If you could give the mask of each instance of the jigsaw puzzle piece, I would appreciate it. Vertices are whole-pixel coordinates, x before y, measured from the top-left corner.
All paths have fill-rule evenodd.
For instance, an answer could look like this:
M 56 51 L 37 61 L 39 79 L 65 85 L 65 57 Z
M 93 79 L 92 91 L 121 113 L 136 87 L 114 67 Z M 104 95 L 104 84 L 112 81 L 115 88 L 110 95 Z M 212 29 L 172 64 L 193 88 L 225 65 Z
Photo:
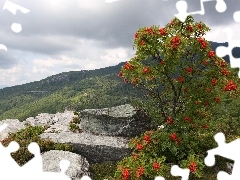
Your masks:
M 17 10 L 21 11 L 23 13 L 28 13 L 30 10 L 16 4 L 9 1 L 6 1 L 3 7 L 3 10 L 6 9 L 8 10 L 15 15 L 16 15 Z M 16 33 L 18 33 L 22 31 L 22 28 L 21 24 L 17 23 L 13 23 L 11 26 L 12 31 Z
M 217 0 L 217 2 L 215 8 L 219 13 L 225 12 L 227 8 L 226 4 L 224 0 Z
M 208 154 L 204 161 L 207 166 L 213 166 L 215 163 L 215 157 L 213 156 L 217 155 L 233 160 L 235 160 L 237 156 L 238 158 L 240 146 L 240 139 L 237 139 L 229 143 L 226 143 L 225 141 L 225 137 L 223 133 L 217 133 L 214 137 L 215 141 L 218 143 L 218 147 L 207 151 Z
M 30 10 L 18 5 L 7 0 L 6 1 L 3 7 L 3 10 L 6 9 L 8 10 L 15 15 L 16 15 L 17 10 L 19 10 L 23 13 L 28 13 Z
M 234 21 L 238 23 L 239 21 L 240 23 L 240 11 L 236 11 L 235 13 L 234 11 L 233 17 Z
M 225 140 L 225 135 L 222 133 L 217 133 L 214 137 L 215 141 L 218 143 L 218 147 L 211 150 L 207 151 L 208 154 L 204 161 L 207 166 L 213 166 L 215 163 L 215 155 L 217 155 L 233 160 L 234 162 L 232 173 L 232 175 L 229 175 L 228 173 L 221 171 L 218 174 L 218 180 L 223 180 L 228 179 L 232 180 L 239 179 L 240 175 L 240 170 L 239 172 L 240 166 L 240 158 L 238 157 L 239 155 L 240 143 L 240 139 L 237 139 L 229 143 L 226 143 Z
M 164 180 L 166 179 L 160 176 L 158 176 L 153 180 Z
M 21 167 L 21 171 L 25 171 L 26 172 L 30 170 L 28 169 L 32 169 L 32 171 L 28 173 L 36 174 L 37 173 L 42 173 L 43 166 L 41 154 L 39 145 L 35 142 L 31 142 L 28 146 L 28 151 L 34 155 L 34 158 L 33 158 Z M 32 168 L 33 166 L 34 168 L 34 169 Z
M 173 165 L 171 168 L 171 174 L 174 176 L 181 176 L 182 178 L 182 180 L 188 180 L 190 172 L 190 170 L 188 169 L 183 169 L 176 165 Z
M 59 165 L 61 170 L 61 172 L 43 172 L 42 158 L 40 153 L 40 149 L 38 144 L 34 142 L 32 142 L 28 147 L 29 153 L 30 151 L 33 155 L 34 153 L 34 158 L 32 159 L 23 166 L 21 168 L 21 172 L 20 177 L 21 177 L 26 180 L 30 180 L 34 179 L 39 180 L 63 180 L 71 180 L 71 178 L 70 178 L 65 174 L 67 170 L 70 165 L 70 162 L 67 160 L 61 160 Z
M 227 173 L 222 171 L 220 171 L 217 176 L 217 180 L 231 180 L 232 178 L 230 177 L 232 176 Z
M 90 180 L 92 179 L 88 176 L 85 176 L 85 175 L 80 179 L 83 180 Z
M 222 31 L 226 32 L 228 39 L 228 47 L 220 46 L 216 48 L 216 52 L 217 56 L 222 57 L 227 56 L 225 55 L 229 55 L 230 60 L 230 64 L 231 68 L 240 68 L 240 58 L 234 58 L 232 54 L 232 52 L 233 48 L 238 47 L 240 47 L 240 41 L 238 40 L 234 40 L 232 39 L 233 35 L 232 29 L 228 28 L 226 28 Z M 240 70 L 238 73 L 239 79 L 240 77 Z
M 223 171 L 220 171 L 217 175 L 217 179 L 220 180 L 239 180 L 240 174 L 239 167 L 240 169 L 240 161 L 239 157 L 237 161 L 236 159 L 233 166 L 233 169 L 231 175 Z
M 185 1 L 178 1 L 176 4 L 176 8 L 179 13 L 174 16 L 177 17 L 180 21 L 185 22 L 186 19 L 189 14 L 188 12 L 187 14 L 187 2 Z
M 19 149 L 19 145 L 16 141 L 12 141 L 7 147 L 4 147 L 0 142 L 0 173 L 3 178 L 5 174 L 7 176 L 8 176 L 12 174 L 12 172 L 16 172 L 17 173 L 19 171 L 20 167 L 13 158 L 12 159 L 11 153 L 15 152 Z M 7 162 L 9 163 L 6 163 Z
M 186 1 L 182 0 L 181 0 L 176 3 L 176 8 L 179 13 L 174 16 L 177 17 L 180 21 L 184 22 L 185 21 L 187 16 L 190 15 L 198 14 L 203 15 L 205 14 L 204 4 L 202 3 L 209 1 L 216 1 L 216 4 L 215 9 L 220 13 L 225 12 L 227 8 L 226 4 L 224 0 L 200 0 L 201 9 L 200 11 L 190 12 L 188 14 L 187 10 L 188 6 Z

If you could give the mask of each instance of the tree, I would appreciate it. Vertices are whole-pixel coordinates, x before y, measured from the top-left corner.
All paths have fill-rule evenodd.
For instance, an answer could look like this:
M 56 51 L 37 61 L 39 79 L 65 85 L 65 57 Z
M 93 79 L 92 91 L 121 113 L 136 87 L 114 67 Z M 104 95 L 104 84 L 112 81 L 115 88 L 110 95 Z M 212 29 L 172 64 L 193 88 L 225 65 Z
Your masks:
M 130 157 L 119 163 L 122 167 L 132 167 L 132 169 L 128 169 L 128 177 L 135 177 L 138 173 L 139 178 L 143 178 L 152 177 L 149 172 L 153 173 L 153 177 L 164 174 L 168 168 L 162 165 L 163 171 L 154 171 L 156 164 L 170 163 L 179 164 L 183 167 L 188 167 L 193 174 L 200 177 L 204 166 L 203 159 L 208 149 L 212 149 L 214 142 L 213 135 L 222 130 L 221 129 L 219 118 L 227 125 L 228 121 L 228 117 L 222 114 L 220 116 L 212 111 L 222 107 L 222 99 L 227 95 L 236 98 L 239 93 L 237 84 L 238 80 L 236 72 L 231 71 L 230 66 L 221 58 L 216 56 L 215 52 L 211 49 L 208 41 L 203 37 L 206 32 L 210 30 L 203 22 L 194 22 L 193 16 L 188 16 L 184 23 L 175 18 L 163 28 L 157 26 L 145 27 L 139 29 L 135 34 L 134 45 L 136 52 L 134 57 L 122 67 L 118 75 L 123 78 L 125 82 L 129 83 L 148 92 L 148 98 L 145 102 L 140 102 L 136 105 L 146 110 L 152 119 L 152 123 L 165 126 L 163 128 L 147 132 L 140 137 L 133 139 L 129 145 L 134 149 L 133 154 L 138 156 L 139 161 L 132 162 Z M 127 174 L 124 168 L 116 172 L 116 177 L 123 177 L 123 170 Z M 140 176 L 138 170 L 141 163 L 142 172 Z

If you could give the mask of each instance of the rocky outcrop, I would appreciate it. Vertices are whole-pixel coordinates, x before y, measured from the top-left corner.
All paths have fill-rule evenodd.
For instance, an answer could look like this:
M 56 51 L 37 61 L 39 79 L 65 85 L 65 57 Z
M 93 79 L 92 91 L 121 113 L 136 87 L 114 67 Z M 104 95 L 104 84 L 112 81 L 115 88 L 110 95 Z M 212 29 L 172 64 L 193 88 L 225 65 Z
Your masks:
M 129 149 L 128 144 L 130 138 L 141 134 L 147 130 L 154 128 L 150 124 L 150 119 L 145 112 L 134 108 L 128 104 L 111 108 L 97 109 L 87 109 L 80 112 L 81 123 L 77 126 L 82 129 L 82 133 L 73 133 L 69 128 L 69 123 L 75 118 L 77 118 L 72 111 L 66 111 L 63 113 L 50 114 L 46 113 L 42 113 L 35 117 L 31 117 L 22 122 L 15 120 L 9 120 L 1 121 L 0 124 L 6 123 L 10 125 L 0 134 L 1 140 L 7 137 L 9 132 L 16 132 L 23 128 L 25 128 L 27 124 L 34 126 L 43 126 L 47 127 L 44 133 L 39 136 L 43 139 L 50 139 L 55 142 L 65 143 L 69 143 L 73 146 L 74 152 L 69 158 L 74 160 L 74 153 L 82 156 L 90 163 L 100 163 L 106 161 L 118 161 L 131 154 L 131 149 Z M 86 169 L 80 173 L 81 175 L 85 173 Z M 70 176 L 75 176 L 74 173 Z M 52 161 L 49 158 L 48 161 Z M 75 170 L 79 172 L 81 170 Z M 87 167 L 83 165 L 82 167 Z
M 131 151 L 128 147 L 128 139 L 120 137 L 101 136 L 97 136 L 89 133 L 80 133 L 63 132 L 59 133 L 45 133 L 39 136 L 44 139 L 50 139 L 55 142 L 65 143 L 69 143 L 73 146 L 74 152 L 83 156 L 92 164 L 93 163 L 100 163 L 106 161 L 117 161 L 129 155 L 130 155 Z
M 92 133 L 98 135 L 113 136 L 117 136 L 128 137 L 128 138 L 137 136 L 143 133 L 148 130 L 155 128 L 155 127 L 151 125 L 151 120 L 143 110 L 137 109 L 128 104 L 124 105 L 110 108 L 98 109 L 87 109 L 80 112 L 81 116 L 81 120 L 80 127 L 84 132 Z

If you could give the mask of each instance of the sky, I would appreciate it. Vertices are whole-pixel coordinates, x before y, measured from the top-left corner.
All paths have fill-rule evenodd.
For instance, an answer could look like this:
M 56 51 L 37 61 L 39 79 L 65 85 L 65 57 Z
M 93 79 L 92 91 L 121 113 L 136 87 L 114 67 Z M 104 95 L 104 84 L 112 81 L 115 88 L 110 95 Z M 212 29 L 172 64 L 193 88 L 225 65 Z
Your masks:
M 163 27 L 173 19 L 178 12 L 176 6 L 177 0 L 120 0 L 116 1 L 110 0 L 12 0 L 10 1 L 0 0 L 0 6 L 2 9 L 0 16 L 0 44 L 5 45 L 8 50 L 0 49 L 0 88 L 23 84 L 43 79 L 49 76 L 64 72 L 97 69 L 116 65 L 122 62 L 128 61 L 134 55 L 133 44 L 134 33 L 140 28 L 155 25 Z M 234 33 L 233 39 L 240 39 L 240 33 L 236 33 L 240 27 L 240 23 L 236 23 L 233 18 L 233 13 L 240 10 L 240 0 L 226 0 L 227 8 L 225 12 L 219 13 L 215 7 L 217 0 L 210 0 L 204 3 L 205 15 L 193 15 L 196 22 L 202 21 L 212 30 L 205 37 L 208 41 L 223 42 L 229 41 L 227 35 L 222 30 L 227 27 L 230 27 Z M 31 11 L 25 13 L 18 10 L 15 15 L 7 9 L 3 8 L 6 2 L 11 2 Z M 186 0 L 188 7 L 187 12 L 201 11 L 200 0 Z M 22 31 L 17 33 L 10 28 L 14 22 L 22 25 Z

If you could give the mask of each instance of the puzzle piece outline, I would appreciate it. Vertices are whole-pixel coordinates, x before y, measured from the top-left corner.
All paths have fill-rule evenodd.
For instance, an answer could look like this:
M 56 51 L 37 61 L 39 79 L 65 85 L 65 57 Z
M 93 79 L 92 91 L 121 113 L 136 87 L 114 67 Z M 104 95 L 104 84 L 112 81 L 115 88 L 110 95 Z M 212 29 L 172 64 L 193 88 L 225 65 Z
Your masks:
M 184 0 L 180 0 L 176 2 L 176 8 L 179 13 L 174 15 L 176 16 L 174 17 L 177 17 L 180 21 L 184 22 L 185 21 L 187 16 L 190 15 L 198 14 L 203 15 L 205 14 L 204 2 L 212 1 L 216 1 L 216 4 L 215 9 L 220 13 L 225 12 L 227 8 L 226 4 L 224 0 L 200 0 L 200 5 L 201 9 L 200 11 L 188 12 L 187 11 L 188 5 L 187 7 L 187 2 Z
M 25 14 L 30 12 L 30 10 L 21 6 L 11 2 L 11 1 L 6 0 L 3 6 L 2 10 L 7 10 L 11 12 L 12 14 L 16 15 L 16 13 L 18 10 L 23 13 L 25 13 Z M 11 26 L 11 30 L 16 33 L 20 33 L 22 31 L 22 27 L 21 24 L 13 22 Z M 7 49 L 6 45 L 2 44 L 0 44 L 0 50 L 2 49 L 6 51 L 7 51 Z
M 228 143 L 225 142 L 225 136 L 221 131 L 214 136 L 215 141 L 218 143 L 218 147 L 212 149 L 207 151 L 208 154 L 204 160 L 205 164 L 208 166 L 213 166 L 215 163 L 215 155 L 220 155 L 218 156 L 224 157 L 230 159 L 234 161 L 233 169 L 232 170 L 232 174 L 230 175 L 227 173 L 223 171 L 220 171 L 217 176 L 217 179 L 220 180 L 228 179 L 229 180 L 235 180 L 239 179 L 240 175 L 240 170 L 239 172 L 240 164 L 240 157 L 237 157 L 238 153 L 239 155 L 238 149 L 240 149 L 240 138 L 234 140 Z
M 226 32 L 228 40 L 228 47 L 223 46 L 219 46 L 216 48 L 216 52 L 217 56 L 222 57 L 226 56 L 227 54 L 229 57 L 230 63 L 230 67 L 233 68 L 239 68 L 238 76 L 240 79 L 240 58 L 237 58 L 233 57 L 232 52 L 233 48 L 238 47 L 240 47 L 240 39 L 238 40 L 233 40 L 233 32 L 231 28 L 225 28 L 225 29 L 221 31 Z
M 33 153 L 35 155 L 34 160 L 37 162 L 42 162 L 41 155 L 40 156 L 39 146 L 33 142 L 29 146 L 29 152 Z M 181 173 L 186 172 L 185 175 L 182 176 L 182 180 L 183 180 L 184 177 L 184 180 L 188 178 L 189 173 L 189 169 L 182 169 L 178 167 L 180 166 L 174 165 L 171 169 L 171 174 L 175 176 L 179 176 L 179 174 L 178 173 L 182 174 Z M 224 10 L 224 8 L 220 7 L 217 8 L 218 2 L 222 2 L 221 1 L 225 3 L 224 0 L 201 0 L 201 11 L 196 12 L 194 13 L 197 14 L 204 14 L 205 12 L 203 4 L 203 2 L 212 1 L 217 1 L 216 10 L 219 12 L 223 12 L 227 9 Z M 20 24 L 15 23 L 15 25 L 13 22 L 12 29 L 13 31 L 17 33 L 21 31 L 23 29 L 19 28 L 19 26 Z M 19 168 L 25 169 L 28 169 L 29 166 L 31 166 L 33 159 L 32 159 L 23 166 Z M 233 15 L 233 17 L 236 22 L 239 21 L 240 23 L 240 20 L 239 20 L 235 17 L 240 15 L 240 11 L 236 11 Z M 10 144 L 15 142 L 11 142 L 7 148 L 6 148 L 10 153 L 13 152 L 13 149 L 12 149 Z M 2 44 L 0 44 L 0 48 L 7 50 L 6 46 Z M 164 178 L 162 177 L 156 177 L 155 180 L 164 180 Z M 42 173 L 42 171 L 40 171 L 40 168 L 36 168 L 36 171 L 38 171 Z M 47 172 L 48 174 L 47 176 L 49 177 L 51 173 L 55 173 L 53 172 Z M 226 144 L 229 144 L 235 142 L 239 142 L 237 141 L 233 141 L 229 143 Z M 17 9 L 16 11 L 9 11 L 16 14 Z M 61 168 L 61 170 L 64 169 L 66 170 L 67 168 L 66 169 L 67 166 L 64 167 L 66 168 Z M 193 14 L 194 12 L 190 13 L 185 12 L 187 13 L 185 14 Z M 36 174 L 34 174 L 34 178 L 36 179 Z M 104 1 L 107 3 L 111 3 L 111 0 L 110 2 Z M 233 44 L 233 40 L 231 40 L 231 44 Z M 115 2 L 120 0 L 116 0 L 112 2 Z M 230 44 L 228 47 L 232 47 Z M 211 151 L 210 149 L 208 152 Z M 25 10 L 24 14 L 26 12 Z M 25 179 L 27 178 L 25 177 L 24 177 Z M 8 2 L 10 1 L 5 1 Z M 18 29 L 20 30 L 15 30 Z M 231 63 L 231 58 L 230 61 Z M 232 63 L 231 66 L 232 68 Z M 2 131 L 1 129 L 0 132 Z M 9 150 L 7 149 L 10 148 Z M 219 174 L 221 173 L 220 171 Z
M 8 177 L 8 179 L 21 179 L 30 180 L 35 179 L 40 180 L 44 179 L 49 180 L 72 180 L 65 173 L 67 169 L 70 165 L 70 162 L 67 160 L 61 160 L 59 164 L 61 171 L 59 172 L 43 172 L 43 165 L 42 158 L 39 145 L 35 142 L 31 142 L 28 146 L 28 151 L 34 155 L 34 157 L 29 161 L 27 163 L 20 167 L 14 159 L 12 158 L 11 153 L 15 152 L 19 149 L 19 145 L 16 141 L 12 141 L 7 147 L 4 147 L 0 141 L 0 177 L 4 177 L 4 178 Z M 8 125 L 8 124 L 4 123 L 4 124 L 0 126 L 0 132 L 4 131 Z

